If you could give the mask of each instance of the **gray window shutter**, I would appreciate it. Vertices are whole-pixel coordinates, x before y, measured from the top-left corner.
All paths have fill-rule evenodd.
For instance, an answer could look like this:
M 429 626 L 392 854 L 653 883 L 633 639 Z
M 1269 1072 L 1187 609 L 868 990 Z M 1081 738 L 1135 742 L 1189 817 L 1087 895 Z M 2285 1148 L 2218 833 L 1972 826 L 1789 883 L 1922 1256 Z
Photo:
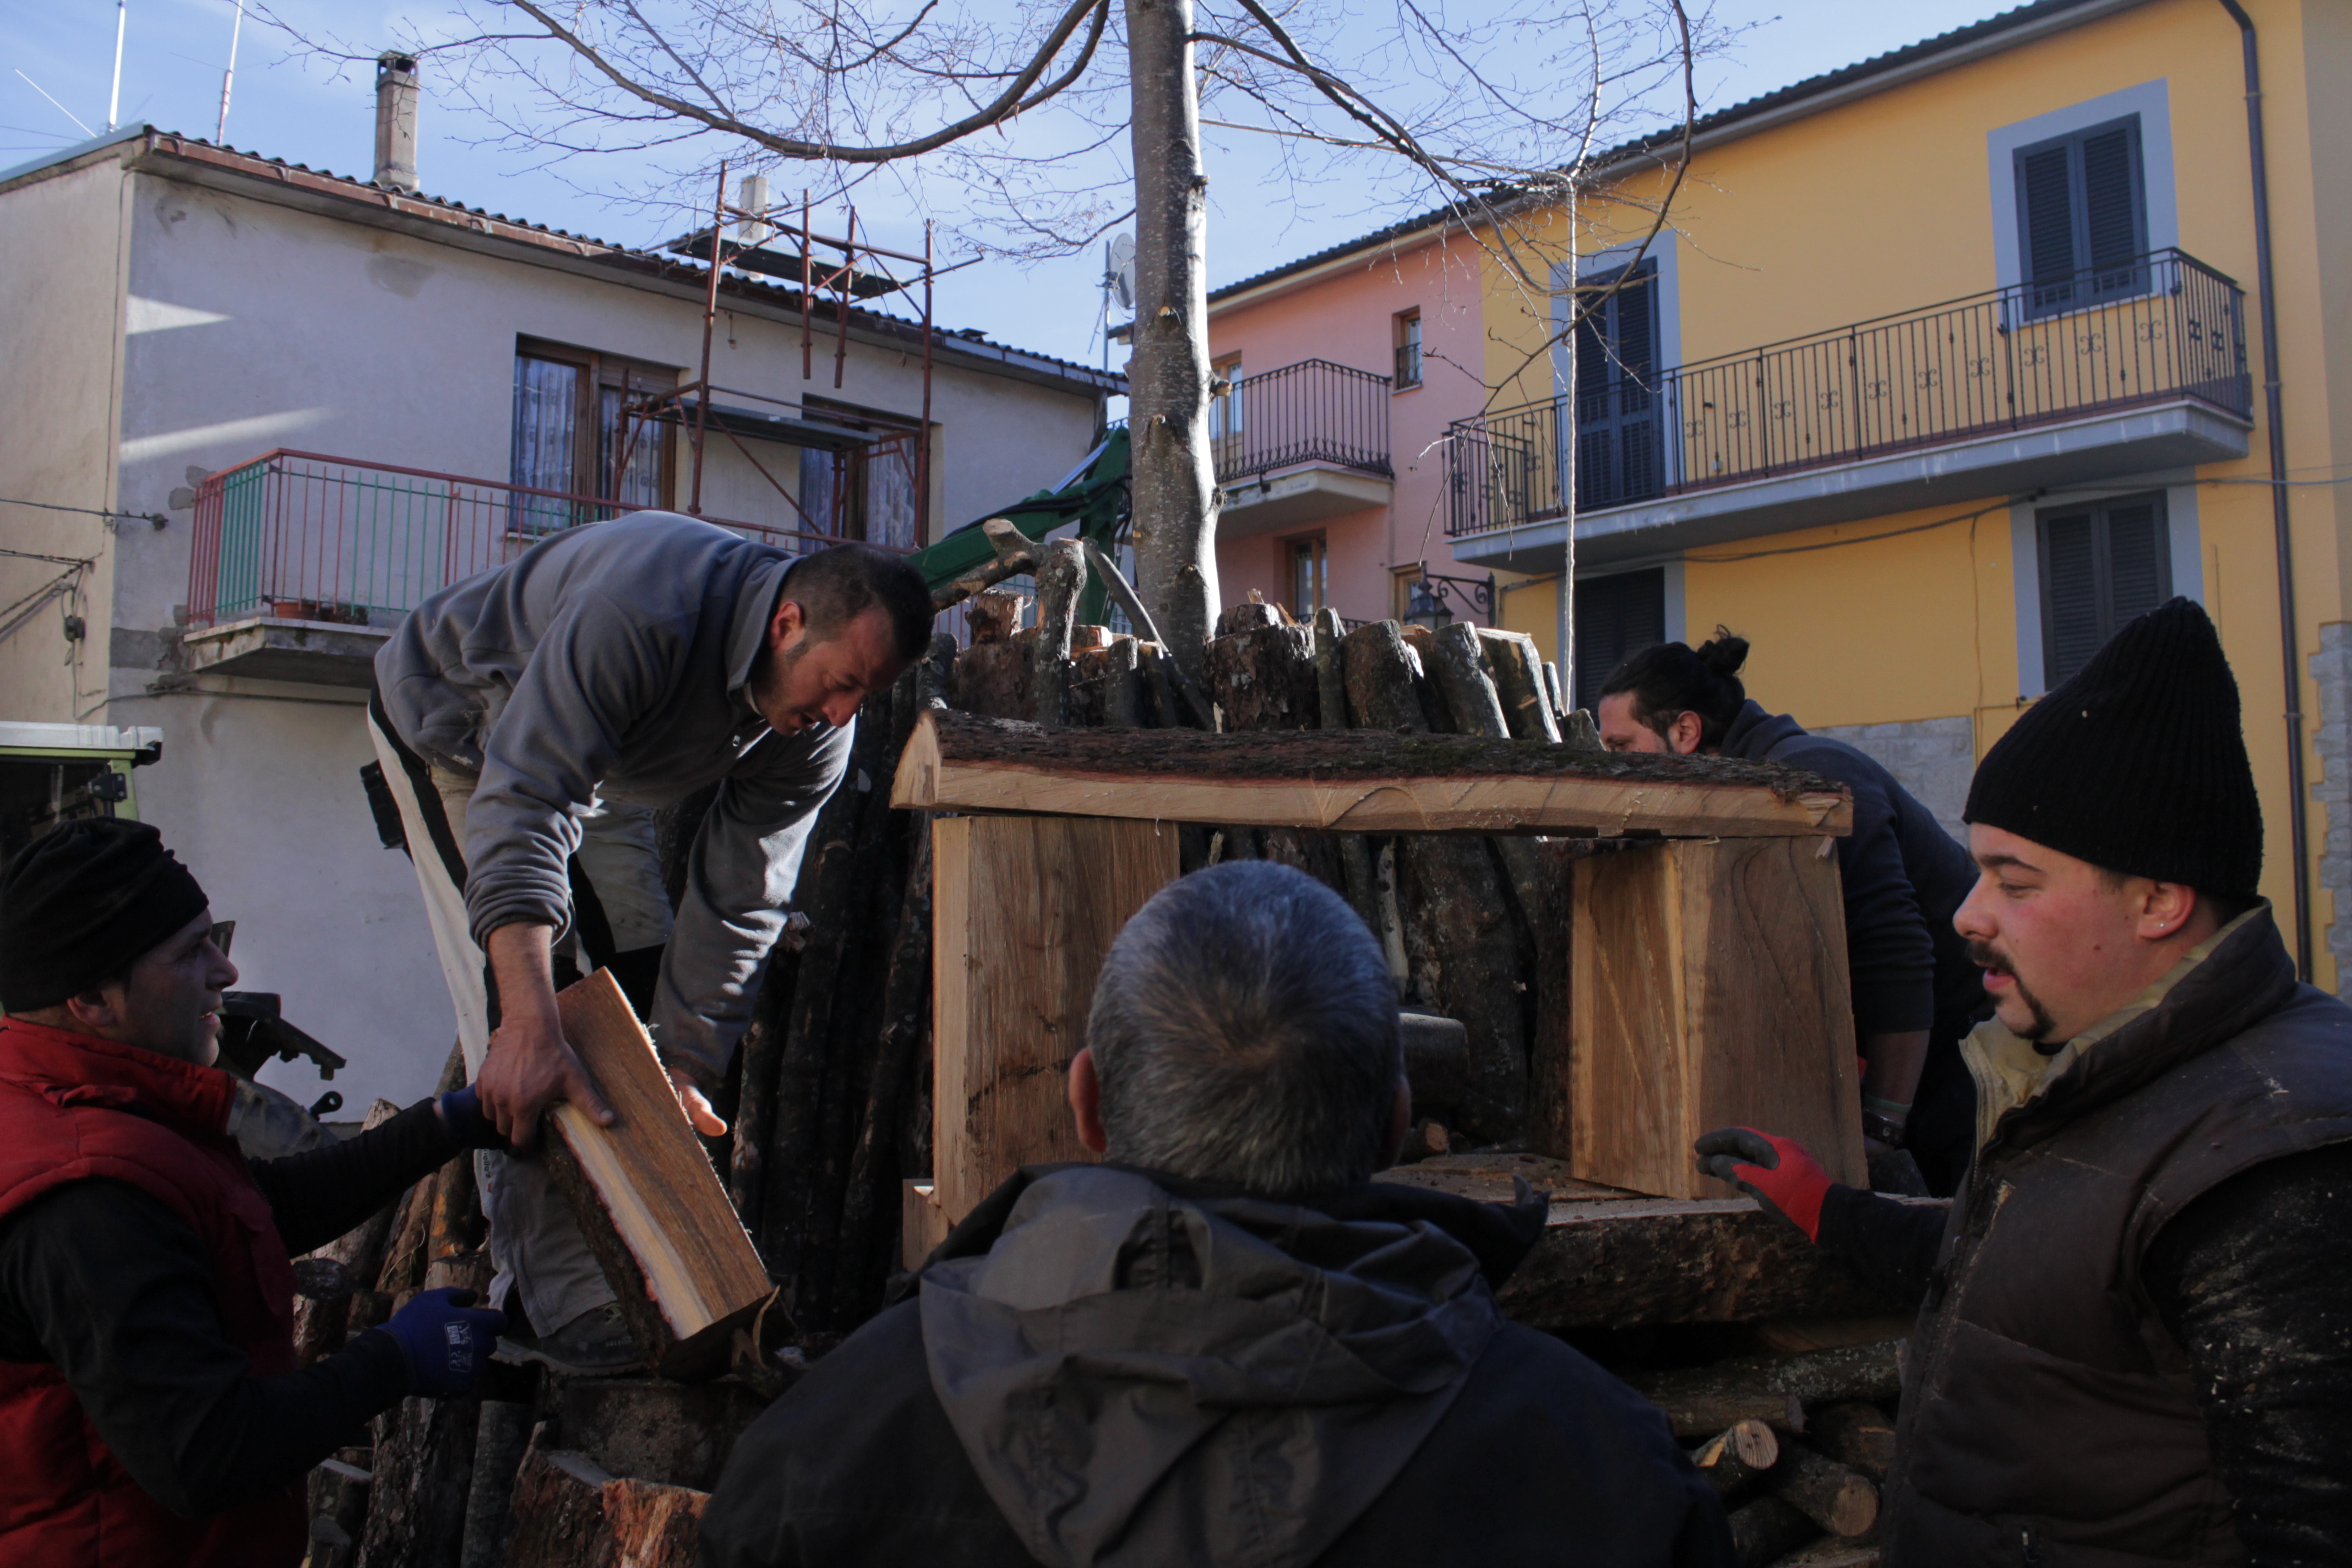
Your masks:
M 1663 568 L 1654 568 L 1578 581 L 1574 589 L 1575 636 L 1574 701 L 1579 708 L 1596 709 L 1601 687 L 1626 657 L 1664 640 Z
M 2160 493 L 2100 502 L 2084 509 L 2043 514 L 2039 526 L 2045 687 L 2053 687 L 2076 673 L 2125 623 L 2165 602 L 2171 595 L 2168 531 Z
M 2027 282 L 2046 287 L 2065 285 L 2076 268 L 2069 147 L 2063 143 L 2019 156 L 2017 176 Z
M 2101 272 L 2122 266 L 2143 252 L 2137 121 L 2085 137 L 2083 143 L 2084 230 L 2088 248 L 2085 265 Z

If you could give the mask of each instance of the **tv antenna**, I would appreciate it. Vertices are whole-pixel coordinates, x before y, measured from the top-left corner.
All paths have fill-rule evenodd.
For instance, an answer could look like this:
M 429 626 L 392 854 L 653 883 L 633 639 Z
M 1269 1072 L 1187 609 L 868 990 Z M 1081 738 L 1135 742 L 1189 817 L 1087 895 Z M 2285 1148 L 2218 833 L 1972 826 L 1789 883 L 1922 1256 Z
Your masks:
M 1134 300 L 1134 268 L 1135 242 L 1131 235 L 1121 233 L 1106 244 L 1106 261 L 1102 287 L 1104 290 L 1103 328 L 1104 363 L 1107 371 L 1109 364 L 1109 344 L 1108 333 L 1108 319 L 1114 299 L 1121 310 L 1132 311 Z
M 226 129 L 244 9 L 244 0 L 236 0 L 231 43 L 223 81 L 215 143 L 226 147 Z
M 118 0 L 118 26 L 108 118 L 108 130 L 110 133 L 116 129 L 119 120 L 120 89 L 127 16 L 127 0 Z

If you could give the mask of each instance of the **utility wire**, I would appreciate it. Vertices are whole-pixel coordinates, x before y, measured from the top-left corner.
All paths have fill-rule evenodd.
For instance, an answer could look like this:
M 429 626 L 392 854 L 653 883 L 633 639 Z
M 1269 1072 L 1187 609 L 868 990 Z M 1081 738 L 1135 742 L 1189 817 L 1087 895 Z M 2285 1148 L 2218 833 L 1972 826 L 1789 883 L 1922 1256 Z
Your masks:
M 0 497 L 0 503 L 37 509 L 91 515 L 110 520 L 134 520 L 146 521 L 159 528 L 168 525 L 169 517 L 160 513 L 132 513 L 115 510 L 43 502 L 13 498 Z M 66 558 L 41 557 L 62 560 Z

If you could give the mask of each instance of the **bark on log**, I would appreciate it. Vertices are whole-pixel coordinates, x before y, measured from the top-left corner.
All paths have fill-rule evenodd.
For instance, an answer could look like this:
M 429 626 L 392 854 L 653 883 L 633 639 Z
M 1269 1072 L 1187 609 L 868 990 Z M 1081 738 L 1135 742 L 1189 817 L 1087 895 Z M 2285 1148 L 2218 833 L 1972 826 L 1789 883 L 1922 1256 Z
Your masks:
M 1254 591 L 1252 600 L 1228 607 L 1220 615 L 1215 630 L 1216 638 L 1258 629 L 1278 628 L 1291 624 L 1290 618 L 1281 607 L 1265 602 Z
M 1349 728 L 1344 663 L 1340 642 L 1345 631 L 1336 610 L 1326 608 L 1316 615 L 1312 628 L 1319 728 L 1327 731 Z M 1337 845 L 1346 897 L 1360 917 L 1377 936 L 1382 934 L 1382 908 L 1374 876 L 1372 848 L 1363 835 L 1339 835 Z
M 1226 731 L 1264 731 L 1318 728 L 1319 702 L 1311 630 L 1306 627 L 1276 626 L 1245 630 L 1215 638 L 1206 649 L 1205 667 L 1214 699 L 1223 710 Z
M 1458 621 L 1435 631 L 1430 638 L 1430 650 L 1424 655 L 1430 676 L 1444 697 L 1455 731 L 1498 738 L 1507 738 L 1512 732 L 1475 626 Z
M 1849 1538 L 1864 1534 L 1876 1522 L 1879 1507 L 1878 1488 L 1866 1477 L 1799 1443 L 1784 1444 L 1780 1463 L 1775 1467 L 1767 1483 L 1774 1494 L 1806 1515 L 1831 1534 Z
M 1637 1391 L 1664 1410 L 1677 1436 L 1702 1438 L 1744 1419 L 1754 1418 L 1792 1430 L 1789 1412 L 1792 1403 L 1799 1405 L 1893 1398 L 1901 1387 L 1896 1340 L 1875 1344 L 1784 1357 L 1744 1358 L 1699 1368 L 1636 1375 L 1629 1380 Z
M 711 1489 L 740 1436 L 769 1405 L 734 1376 L 691 1385 L 651 1378 L 567 1378 L 556 1387 L 551 1428 L 566 1449 L 590 1459 L 607 1473 L 700 1490 Z
M 1434 656 L 1434 632 L 1424 626 L 1404 626 L 1401 633 L 1416 656 L 1419 677 L 1413 684 L 1412 694 L 1422 710 L 1425 722 L 1431 731 L 1441 733 L 1462 732 L 1462 727 L 1455 722 L 1444 693 L 1430 673 Z
M 1879 1484 L 1885 1482 L 1895 1449 L 1895 1429 L 1894 1422 L 1874 1405 L 1857 1401 L 1835 1405 L 1809 1414 L 1806 1437 L 1821 1452 Z
M 1736 1556 L 1741 1568 L 1765 1568 L 1793 1549 L 1813 1539 L 1820 1531 L 1811 1520 L 1780 1499 L 1768 1496 L 1730 1511 L 1729 1521 Z
M 352 1448 L 322 1462 L 310 1474 L 308 1486 L 310 1547 L 307 1568 L 353 1568 L 365 1526 L 372 1472 L 356 1461 L 368 1454 L 365 1448 Z
M 1413 689 L 1422 673 L 1420 657 L 1405 641 L 1400 623 L 1383 620 L 1357 628 L 1340 640 L 1343 679 L 1349 707 L 1359 726 L 1410 734 L 1428 733 L 1430 725 Z
M 1745 1489 L 1772 1468 L 1781 1454 L 1778 1436 L 1768 1424 L 1752 1419 L 1738 1422 L 1696 1449 L 1691 1458 L 1719 1499 L 1727 1500 Z
M 358 1558 L 358 1568 L 458 1568 L 480 1401 L 473 1399 L 426 1399 L 411 1397 L 377 1418 L 368 1519 Z
M 1128 729 L 1139 727 L 1141 721 L 1141 693 L 1136 638 L 1122 634 L 1112 638 L 1107 647 L 1076 653 L 1073 656 L 1068 702 L 1069 721 L 1076 726 Z
M 1044 546 L 1045 559 L 1037 573 L 1038 596 L 1037 637 L 1032 651 L 1031 719 L 1041 726 L 1056 727 L 1069 723 L 1068 691 L 1075 613 L 1078 595 L 1086 582 L 1086 558 L 1079 542 L 1066 539 Z
M 1528 1147 L 1572 1157 L 1574 1113 L 1571 1048 L 1574 1036 L 1573 921 L 1576 861 L 1598 849 L 1587 841 L 1553 838 L 1538 842 L 1541 911 L 1534 916 L 1537 1002 L 1530 1042 Z
M 972 646 L 959 656 L 953 667 L 951 705 L 959 710 L 996 718 L 1026 719 L 1031 716 L 1032 660 L 1030 651 L 1034 633 L 1023 632 L 1003 640 Z
M 982 593 L 970 599 L 966 613 L 971 644 L 975 647 L 1006 641 L 1018 628 L 1022 611 L 1027 601 L 1025 595 L 1014 592 L 999 590 Z
M 341 1266 L 352 1286 L 330 1299 L 303 1294 L 297 1299 L 295 1332 L 298 1365 L 307 1365 L 341 1349 L 350 1331 L 351 1302 L 357 1289 L 373 1288 L 381 1273 L 403 1203 L 396 1198 L 352 1231 L 315 1251 L 310 1258 Z M 362 1131 L 372 1130 L 396 1114 L 400 1108 L 380 1098 L 373 1102 L 362 1121 Z M 460 1161 L 470 1165 L 469 1156 Z
M 698 1524 L 709 1497 L 700 1490 L 612 1476 L 583 1455 L 542 1447 L 535 1441 L 517 1479 L 513 1494 L 515 1528 L 508 1563 L 514 1568 L 692 1568 L 698 1559 Z
M 1506 715 L 1510 733 L 1517 738 L 1559 742 L 1560 736 L 1556 716 L 1544 683 L 1542 667 L 1532 638 L 1524 634 L 1481 628 L 1477 635 L 1487 658 L 1497 697 Z
M 481 1400 L 462 1538 L 461 1568 L 499 1568 L 505 1563 L 512 1523 L 511 1500 L 514 1482 L 531 1432 L 532 1410 L 530 1405 L 502 1400 Z
M 880 1289 L 898 1255 L 895 1233 L 877 1235 L 901 1210 L 895 1135 L 906 1090 L 929 1040 L 932 908 L 932 837 L 928 814 L 916 814 L 912 824 L 913 844 L 899 920 L 884 984 L 881 1027 L 857 1134 L 841 1226 L 840 1250 L 845 1263 L 836 1275 L 835 1319 L 844 1324 L 857 1322 L 879 1308 Z

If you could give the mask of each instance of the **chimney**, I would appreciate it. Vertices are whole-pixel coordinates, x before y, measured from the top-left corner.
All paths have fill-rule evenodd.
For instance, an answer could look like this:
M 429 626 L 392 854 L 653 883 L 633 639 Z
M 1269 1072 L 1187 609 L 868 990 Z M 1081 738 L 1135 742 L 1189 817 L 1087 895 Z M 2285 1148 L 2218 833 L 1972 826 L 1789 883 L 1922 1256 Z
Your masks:
M 415 164 L 418 92 L 417 61 L 414 56 L 398 51 L 385 51 L 378 58 L 374 184 L 411 192 L 419 188 Z
M 770 182 L 767 174 L 756 174 L 744 178 L 733 205 L 740 211 L 762 214 L 770 205 Z M 777 233 L 773 226 L 763 221 L 744 218 L 737 224 L 733 237 L 740 245 L 753 249 L 763 246 Z

